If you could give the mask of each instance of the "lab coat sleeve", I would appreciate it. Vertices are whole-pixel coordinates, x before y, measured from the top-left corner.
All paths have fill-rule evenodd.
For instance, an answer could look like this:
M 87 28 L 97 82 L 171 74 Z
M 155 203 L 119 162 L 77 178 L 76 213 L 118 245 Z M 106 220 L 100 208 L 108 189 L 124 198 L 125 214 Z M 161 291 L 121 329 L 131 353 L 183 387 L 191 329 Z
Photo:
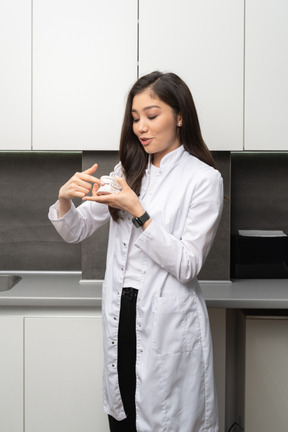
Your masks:
M 161 267 L 178 279 L 182 283 L 186 283 L 193 279 L 200 271 L 213 243 L 221 216 L 223 203 L 223 181 L 219 172 L 215 170 L 211 170 L 208 174 L 206 170 L 198 176 L 194 191 L 183 227 L 182 236 L 178 238 L 172 234 L 167 232 L 158 222 L 153 220 L 150 224 L 137 240 L 136 245 L 156 263 Z
M 65 241 L 69 243 L 76 243 L 80 242 L 94 233 L 94 232 L 108 221 L 110 217 L 108 206 L 93 202 L 86 202 L 77 207 L 72 203 L 70 210 L 62 217 L 58 219 L 58 209 L 59 203 L 58 201 L 50 207 L 48 217 L 54 226 L 56 230 Z

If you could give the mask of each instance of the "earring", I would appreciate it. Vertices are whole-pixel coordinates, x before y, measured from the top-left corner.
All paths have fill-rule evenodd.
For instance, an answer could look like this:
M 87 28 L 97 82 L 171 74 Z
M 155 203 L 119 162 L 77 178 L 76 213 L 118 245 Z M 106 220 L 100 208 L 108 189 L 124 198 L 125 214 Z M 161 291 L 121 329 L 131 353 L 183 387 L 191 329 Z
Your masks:
M 182 122 L 180 120 L 178 123 L 179 128 L 181 125 L 182 127 Z

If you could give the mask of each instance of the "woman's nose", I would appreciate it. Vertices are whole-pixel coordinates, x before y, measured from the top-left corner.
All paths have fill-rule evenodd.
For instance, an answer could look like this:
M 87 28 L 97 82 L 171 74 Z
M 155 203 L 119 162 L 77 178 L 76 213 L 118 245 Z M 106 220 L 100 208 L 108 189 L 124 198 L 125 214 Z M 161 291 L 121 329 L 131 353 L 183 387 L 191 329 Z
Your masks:
M 142 133 L 147 131 L 148 130 L 147 121 L 146 123 L 145 119 L 139 119 L 138 123 L 137 124 L 139 133 Z

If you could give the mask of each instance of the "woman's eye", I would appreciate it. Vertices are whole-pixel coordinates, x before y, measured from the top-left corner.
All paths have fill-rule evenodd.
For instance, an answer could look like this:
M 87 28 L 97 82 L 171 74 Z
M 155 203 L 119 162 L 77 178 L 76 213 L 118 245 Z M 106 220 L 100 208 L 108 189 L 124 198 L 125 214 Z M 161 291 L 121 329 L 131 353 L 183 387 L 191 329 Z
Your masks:
M 155 119 L 157 116 L 158 115 L 153 115 L 155 116 L 148 116 L 148 119 L 151 120 Z
M 133 118 L 132 120 L 134 124 L 135 123 L 139 121 L 139 119 L 137 119 Z

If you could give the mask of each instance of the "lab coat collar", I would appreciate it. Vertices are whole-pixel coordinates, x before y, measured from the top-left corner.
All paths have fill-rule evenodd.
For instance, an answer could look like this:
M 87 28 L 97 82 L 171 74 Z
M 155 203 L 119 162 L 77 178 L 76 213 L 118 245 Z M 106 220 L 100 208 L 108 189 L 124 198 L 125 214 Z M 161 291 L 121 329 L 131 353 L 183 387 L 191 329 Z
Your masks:
M 170 152 L 163 157 L 160 163 L 159 174 L 160 174 L 170 169 L 172 165 L 175 166 L 180 160 L 185 150 L 183 145 L 181 145 L 181 146 L 174 150 L 175 151 Z M 141 190 L 140 199 L 144 198 L 148 189 L 151 178 L 150 179 L 152 160 L 152 155 L 149 155 L 148 164 L 146 171 L 145 170 L 146 176 L 143 178 Z
M 164 169 L 169 168 L 172 164 L 175 165 L 181 158 L 185 150 L 183 145 L 181 145 L 181 146 L 171 152 L 167 153 L 162 159 L 160 163 L 160 169 Z M 147 168 L 146 172 L 150 173 L 152 161 L 152 156 L 154 155 L 149 155 L 148 165 Z

